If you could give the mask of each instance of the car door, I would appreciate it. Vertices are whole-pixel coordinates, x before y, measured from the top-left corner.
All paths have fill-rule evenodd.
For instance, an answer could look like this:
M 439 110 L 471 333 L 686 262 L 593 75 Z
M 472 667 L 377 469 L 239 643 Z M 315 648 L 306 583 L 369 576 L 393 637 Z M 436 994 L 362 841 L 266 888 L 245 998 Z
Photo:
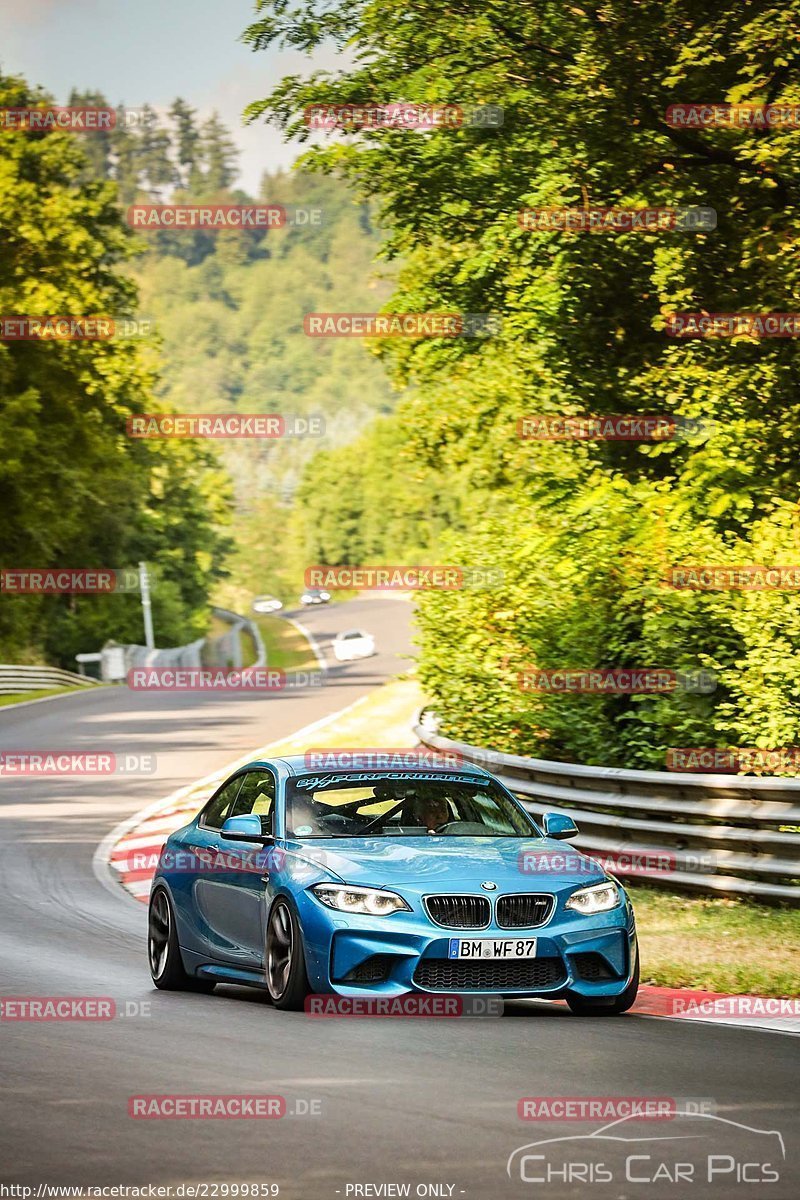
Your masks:
M 212 849 L 213 859 L 207 872 L 199 875 L 196 888 L 196 902 L 218 957 L 229 964 L 250 968 L 263 966 L 265 927 L 264 909 L 271 849 L 262 845 L 228 841 L 221 836 L 222 822 L 230 816 L 260 815 L 263 833 L 272 833 L 276 787 L 275 777 L 268 768 L 259 768 L 243 772 L 235 799 L 214 832 Z
M 197 820 L 176 835 L 174 860 L 170 874 L 170 885 L 178 923 L 180 944 L 189 950 L 201 954 L 216 953 L 217 943 L 204 915 L 202 904 L 207 883 L 214 867 L 220 844 L 219 831 L 232 810 L 243 782 L 243 775 L 239 773 L 223 783 L 209 801 Z

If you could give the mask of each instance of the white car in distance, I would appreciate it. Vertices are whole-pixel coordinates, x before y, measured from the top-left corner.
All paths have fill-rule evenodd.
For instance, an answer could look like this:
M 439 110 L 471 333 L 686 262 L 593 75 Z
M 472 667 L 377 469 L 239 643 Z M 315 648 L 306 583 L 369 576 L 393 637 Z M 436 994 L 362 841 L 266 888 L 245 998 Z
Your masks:
M 375 640 L 371 634 L 355 629 L 340 632 L 334 639 L 332 644 L 334 656 L 337 661 L 341 662 L 370 657 L 376 653 Z

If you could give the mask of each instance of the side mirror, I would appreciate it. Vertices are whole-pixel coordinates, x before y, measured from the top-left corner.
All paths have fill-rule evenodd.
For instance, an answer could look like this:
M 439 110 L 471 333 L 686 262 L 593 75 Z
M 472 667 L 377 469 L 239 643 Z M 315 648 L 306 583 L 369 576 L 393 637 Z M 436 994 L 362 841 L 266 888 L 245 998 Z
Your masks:
M 261 817 L 255 815 L 243 815 L 226 818 L 221 830 L 221 836 L 227 840 L 243 842 L 258 843 L 265 845 L 274 843 L 274 835 L 262 833 Z
M 554 813 L 546 813 L 543 820 L 545 835 L 550 838 L 558 840 L 568 839 L 577 835 L 579 831 L 577 826 L 572 818 L 564 814 Z

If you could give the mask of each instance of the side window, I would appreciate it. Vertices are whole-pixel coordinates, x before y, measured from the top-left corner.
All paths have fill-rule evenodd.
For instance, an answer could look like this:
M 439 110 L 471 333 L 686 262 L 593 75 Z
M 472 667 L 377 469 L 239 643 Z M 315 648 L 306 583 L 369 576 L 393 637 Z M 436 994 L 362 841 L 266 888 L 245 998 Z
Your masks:
M 228 816 L 233 814 L 233 806 L 242 785 L 243 776 L 237 776 L 222 787 L 212 800 L 204 811 L 200 822 L 201 826 L 214 829 L 220 829 Z
M 275 794 L 275 780 L 271 772 L 264 770 L 255 770 L 246 773 L 242 786 L 230 815 L 259 815 L 262 819 L 262 827 L 266 831 L 272 831 L 273 809 Z

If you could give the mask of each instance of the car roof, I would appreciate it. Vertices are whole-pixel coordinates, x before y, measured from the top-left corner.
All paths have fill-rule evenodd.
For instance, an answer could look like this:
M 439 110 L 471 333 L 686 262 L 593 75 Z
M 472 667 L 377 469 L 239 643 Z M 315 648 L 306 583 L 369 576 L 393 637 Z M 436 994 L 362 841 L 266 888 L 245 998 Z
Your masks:
M 255 760 L 242 766 L 240 771 L 266 765 L 277 768 L 280 774 L 292 777 L 321 771 L 331 774 L 339 773 L 348 774 L 358 770 L 371 774 L 378 774 L 385 771 L 395 773 L 416 774 L 423 770 L 427 773 L 449 775 L 453 774 L 486 777 L 490 773 L 481 767 L 466 763 L 455 766 L 422 763 L 418 766 L 397 766 L 378 767 L 350 765 L 315 767 L 307 763 L 305 755 L 300 754 Z M 380 753 L 404 755 L 413 752 L 413 748 L 387 748 Z M 365 755 L 375 756 L 376 750 L 364 750 Z M 332 747 L 330 754 L 335 754 L 336 750 Z M 317 752 L 324 753 L 324 747 Z M 349 753 L 357 753 L 355 749 Z

